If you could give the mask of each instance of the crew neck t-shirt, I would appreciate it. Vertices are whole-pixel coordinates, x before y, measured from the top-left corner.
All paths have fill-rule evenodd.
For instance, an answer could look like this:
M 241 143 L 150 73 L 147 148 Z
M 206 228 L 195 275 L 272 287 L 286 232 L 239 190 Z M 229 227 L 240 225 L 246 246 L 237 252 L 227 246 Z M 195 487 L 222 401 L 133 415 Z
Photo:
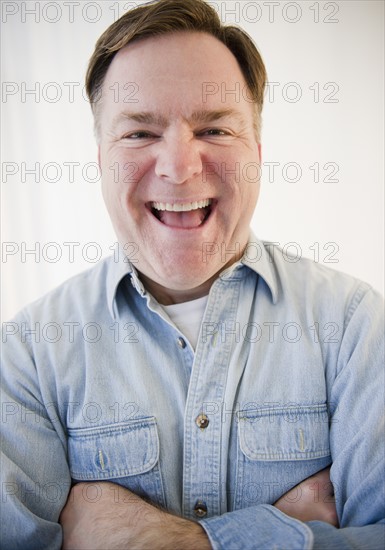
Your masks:
M 189 341 L 194 349 L 196 348 L 201 324 L 208 299 L 208 295 L 197 299 L 186 302 L 164 306 L 163 307 L 170 318 L 178 328 L 186 337 Z

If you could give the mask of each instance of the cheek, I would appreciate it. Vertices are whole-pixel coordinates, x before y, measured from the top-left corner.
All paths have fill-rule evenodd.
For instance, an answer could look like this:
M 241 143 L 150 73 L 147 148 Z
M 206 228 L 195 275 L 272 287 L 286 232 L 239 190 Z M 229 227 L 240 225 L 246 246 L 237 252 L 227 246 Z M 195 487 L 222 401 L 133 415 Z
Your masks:
M 243 210 L 248 213 L 248 217 L 251 217 L 253 213 L 257 203 L 259 197 L 260 187 L 260 180 L 254 181 L 247 184 L 247 188 L 244 195 L 243 200 Z
M 129 154 L 124 151 L 119 151 L 108 157 L 102 158 L 102 194 L 107 205 L 119 204 L 126 205 L 134 204 L 138 201 L 141 181 L 149 167 L 142 161 L 137 160 L 135 155 Z
M 235 178 L 230 181 L 228 179 L 225 183 L 224 192 L 224 197 L 228 200 L 225 202 L 231 202 L 235 211 L 229 211 L 229 215 L 235 214 L 239 207 L 244 212 L 254 209 L 256 201 L 258 200 L 260 188 L 260 179 L 253 177 L 248 178 L 241 174 L 241 178 Z
M 254 207 L 255 203 L 259 196 L 261 177 L 261 166 L 258 154 L 258 158 L 254 160 L 249 160 L 243 164 L 241 171 L 241 175 L 240 190 L 244 203 L 250 200 L 250 207 Z M 247 203 L 243 207 L 248 208 Z
M 261 165 L 257 143 L 254 148 L 248 148 L 245 152 L 245 147 L 235 147 L 230 150 L 226 150 L 212 158 L 208 159 L 208 165 L 216 166 L 216 175 L 223 186 L 230 192 L 241 195 L 247 194 L 251 195 L 255 193 L 255 189 L 258 188 L 261 176 Z
M 260 182 L 259 178 L 255 176 L 255 174 L 250 171 L 249 177 L 243 177 L 237 185 L 237 191 L 235 195 L 235 200 L 231 209 L 233 217 L 238 219 L 240 223 L 249 223 L 255 209 L 259 197 L 260 187 Z

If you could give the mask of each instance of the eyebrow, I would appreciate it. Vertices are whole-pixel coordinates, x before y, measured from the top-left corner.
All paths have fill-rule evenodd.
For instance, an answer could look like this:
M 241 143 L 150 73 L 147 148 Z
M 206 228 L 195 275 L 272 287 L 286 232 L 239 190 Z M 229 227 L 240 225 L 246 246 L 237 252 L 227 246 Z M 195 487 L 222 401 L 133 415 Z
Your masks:
M 234 109 L 223 109 L 221 110 L 200 110 L 193 112 L 191 116 L 188 120 L 188 122 L 201 123 L 208 123 L 217 121 L 227 117 L 233 117 L 243 122 L 243 117 L 240 112 Z
M 244 119 L 239 111 L 232 109 L 223 109 L 221 110 L 199 110 L 195 111 L 186 119 L 188 123 L 209 123 L 217 121 L 227 117 L 236 117 L 240 122 L 244 123 Z M 152 124 L 158 126 L 165 127 L 169 126 L 169 120 L 164 116 L 155 112 L 148 112 L 126 112 L 118 114 L 113 120 L 112 126 L 114 126 L 122 120 L 129 120 L 144 124 Z

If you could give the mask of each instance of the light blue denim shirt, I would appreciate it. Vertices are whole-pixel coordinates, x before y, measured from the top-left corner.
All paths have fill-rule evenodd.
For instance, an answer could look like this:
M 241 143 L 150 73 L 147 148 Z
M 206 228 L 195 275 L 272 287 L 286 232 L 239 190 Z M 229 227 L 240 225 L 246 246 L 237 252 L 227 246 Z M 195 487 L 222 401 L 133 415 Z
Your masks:
M 7 549 L 60 549 L 62 537 L 58 518 L 72 482 L 96 482 L 111 480 L 175 513 L 202 523 L 214 549 L 253 549 L 384 548 L 384 468 L 384 391 L 382 298 L 366 284 L 306 259 L 292 258 L 252 238 L 242 260 L 224 271 L 212 286 L 195 352 L 154 298 L 144 289 L 132 264 L 110 258 L 72 279 L 22 311 L 14 320 L 4 324 L 2 368 L 2 548 Z M 319 522 L 300 523 L 271 505 L 292 487 L 330 464 L 341 529 Z

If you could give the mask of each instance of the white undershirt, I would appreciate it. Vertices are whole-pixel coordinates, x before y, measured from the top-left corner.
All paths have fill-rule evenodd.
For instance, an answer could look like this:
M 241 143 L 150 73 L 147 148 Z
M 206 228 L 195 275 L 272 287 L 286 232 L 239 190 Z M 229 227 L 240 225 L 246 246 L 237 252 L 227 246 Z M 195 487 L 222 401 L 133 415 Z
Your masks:
M 178 328 L 186 337 L 189 341 L 194 349 L 196 348 L 200 329 L 206 305 L 208 300 L 208 296 L 204 296 L 204 297 L 186 302 L 166 306 L 162 306 L 170 318 Z

